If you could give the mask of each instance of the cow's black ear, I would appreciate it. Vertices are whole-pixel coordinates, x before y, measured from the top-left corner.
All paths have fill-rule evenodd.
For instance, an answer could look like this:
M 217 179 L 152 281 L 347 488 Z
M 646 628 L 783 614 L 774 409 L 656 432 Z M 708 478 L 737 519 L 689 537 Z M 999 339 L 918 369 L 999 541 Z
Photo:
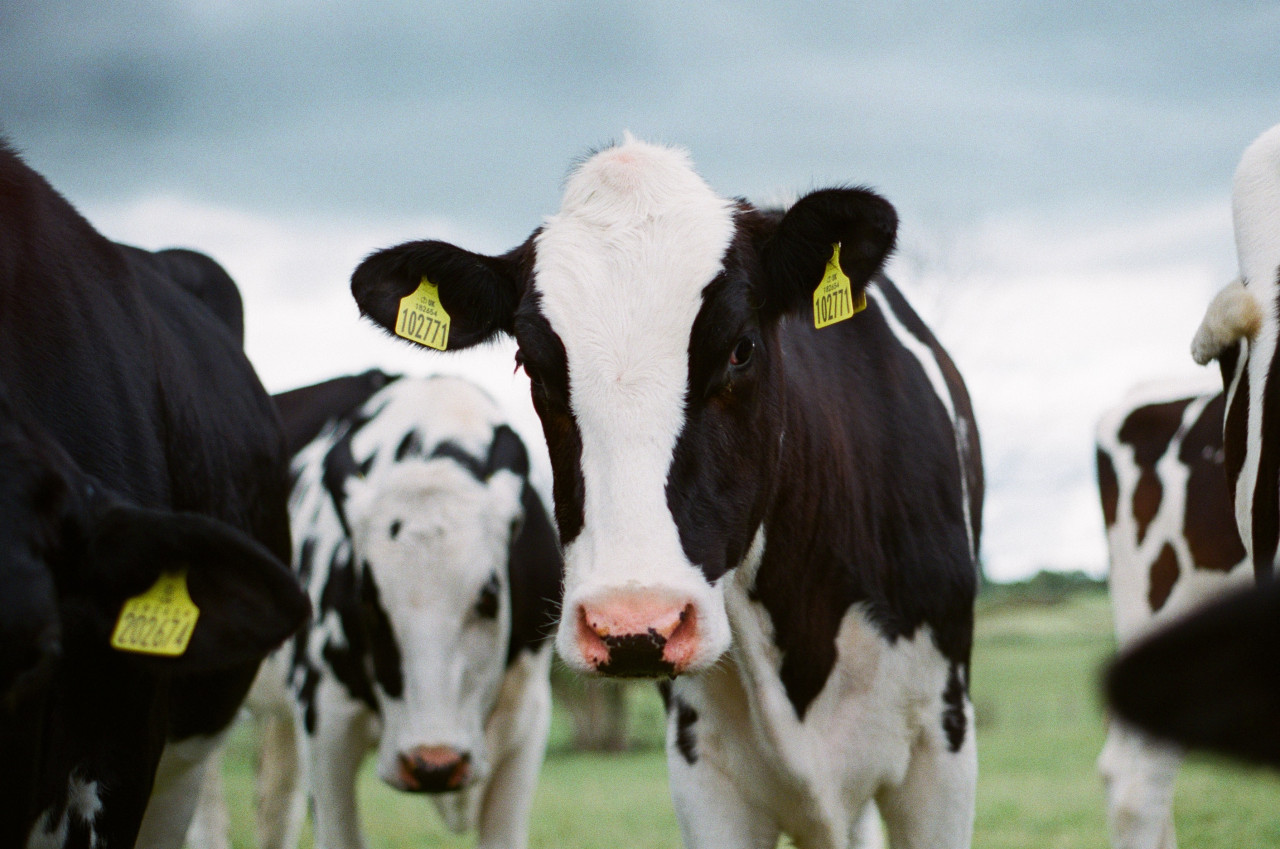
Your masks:
M 894 249 L 898 217 L 892 205 L 875 193 L 864 189 L 835 188 L 815 191 L 803 197 L 787 210 L 772 233 L 761 246 L 761 258 L 766 276 L 765 310 L 777 314 L 803 309 L 811 302 L 814 291 L 823 279 L 826 266 L 833 255 L 835 245 L 840 244 L 839 264 L 849 279 L 855 296 L 861 291 Z
M 172 671 L 201 672 L 229 668 L 261 660 L 301 626 L 311 611 L 309 600 L 290 569 L 260 544 L 228 524 L 203 515 L 137 508 L 118 504 L 99 516 L 91 532 L 86 592 L 106 618 L 99 624 L 103 639 L 111 640 L 126 600 L 146 593 L 163 575 L 185 574 L 189 597 L 199 611 L 189 641 L 179 655 L 169 657 L 127 652 L 143 662 L 154 662 Z
M 1280 661 L 1280 583 L 1272 582 L 1261 588 L 1249 587 L 1205 607 L 1151 635 L 1124 652 L 1108 671 L 1105 684 L 1111 707 L 1125 719 L 1155 736 L 1194 748 L 1204 748 L 1277 768 L 1280 764 Z
M 437 287 L 439 302 L 451 321 L 446 350 L 463 349 L 488 340 L 501 331 L 511 335 L 515 310 L 525 286 L 533 248 L 532 237 L 525 244 L 507 254 L 495 257 L 470 252 L 450 244 L 437 241 L 412 242 L 375 252 L 362 261 L 352 275 L 351 290 L 361 312 L 387 331 L 397 336 L 401 300 L 415 292 L 424 280 Z

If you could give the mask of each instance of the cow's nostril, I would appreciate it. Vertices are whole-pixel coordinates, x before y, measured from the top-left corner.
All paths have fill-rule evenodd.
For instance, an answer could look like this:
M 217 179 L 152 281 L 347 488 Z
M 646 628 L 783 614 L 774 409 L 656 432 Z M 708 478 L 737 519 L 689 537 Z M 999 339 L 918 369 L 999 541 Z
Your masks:
M 608 649 L 608 661 L 597 668 L 601 673 L 618 677 L 653 677 L 673 675 L 675 671 L 671 664 L 664 659 L 663 652 L 667 639 L 655 630 L 651 629 L 646 633 L 604 637 L 603 641 Z

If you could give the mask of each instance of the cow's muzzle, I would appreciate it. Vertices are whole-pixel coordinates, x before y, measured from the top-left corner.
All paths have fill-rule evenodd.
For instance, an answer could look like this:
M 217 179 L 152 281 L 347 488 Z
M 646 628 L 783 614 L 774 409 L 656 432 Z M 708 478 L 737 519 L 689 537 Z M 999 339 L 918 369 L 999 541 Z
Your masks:
M 447 746 L 419 746 L 398 755 L 398 788 L 409 792 L 442 793 L 458 791 L 470 784 L 473 778 L 470 754 Z
M 672 677 L 686 671 L 698 651 L 700 640 L 696 607 L 690 602 L 662 602 L 641 596 L 623 598 L 601 603 L 579 605 L 575 642 L 589 671 L 615 677 Z

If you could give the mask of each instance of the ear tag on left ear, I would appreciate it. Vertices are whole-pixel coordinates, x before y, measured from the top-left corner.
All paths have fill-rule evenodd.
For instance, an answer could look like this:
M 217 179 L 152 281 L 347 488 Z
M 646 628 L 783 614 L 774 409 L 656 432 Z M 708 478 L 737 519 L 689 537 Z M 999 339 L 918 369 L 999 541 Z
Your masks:
M 162 573 L 156 583 L 144 593 L 125 600 L 110 641 L 111 646 L 119 651 L 171 657 L 181 656 L 187 650 L 200 611 L 190 597 L 187 587 L 186 571 L 174 573 Z
M 446 351 L 450 326 L 450 317 L 441 304 L 437 286 L 429 282 L 424 275 L 416 290 L 400 300 L 395 332 L 399 336 L 422 345 L 442 351 Z
M 856 301 L 853 297 L 851 282 L 839 265 L 840 242 L 833 245 L 833 253 L 826 266 L 823 279 L 814 292 L 814 326 L 819 329 L 849 318 L 866 308 L 866 292 L 859 292 Z

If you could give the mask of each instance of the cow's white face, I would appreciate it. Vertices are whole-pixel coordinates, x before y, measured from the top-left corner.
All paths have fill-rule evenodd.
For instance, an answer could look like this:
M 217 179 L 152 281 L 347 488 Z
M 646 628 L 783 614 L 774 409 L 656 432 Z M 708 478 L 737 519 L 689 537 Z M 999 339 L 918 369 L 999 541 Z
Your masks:
M 513 532 L 523 516 L 520 500 L 521 479 L 504 469 L 483 483 L 448 457 L 386 464 L 374 470 L 368 479 L 348 482 L 355 560 L 361 576 L 364 617 L 375 665 L 398 665 L 399 675 L 369 669 L 383 724 L 377 759 L 378 776 L 388 783 L 405 790 L 456 789 L 486 776 L 489 770 L 483 727 L 496 702 L 504 671 L 511 625 L 507 564 Z M 370 600 L 370 577 L 377 597 Z
M 693 324 L 703 304 L 703 292 L 719 272 L 734 229 L 732 205 L 712 192 L 678 151 L 635 144 L 606 151 L 587 162 L 569 182 L 561 212 L 549 220 L 536 241 L 534 284 L 543 317 L 564 346 L 569 389 L 568 406 L 581 436 L 581 530 L 565 547 L 565 615 L 557 634 L 557 649 L 572 667 L 592 670 L 610 661 L 601 639 L 655 629 L 669 644 L 664 658 L 680 670 L 708 666 L 728 647 L 729 634 L 722 593 L 685 554 L 665 491 L 677 440 L 684 428 L 689 382 L 689 349 Z
M 779 476 L 799 472 L 777 469 L 784 429 L 786 382 L 781 325 L 791 315 L 809 309 L 838 242 L 840 263 L 856 298 L 892 248 L 897 218 L 890 204 L 865 189 L 831 189 L 812 192 L 786 212 L 767 212 L 719 196 L 695 173 L 684 151 L 628 140 L 580 164 L 568 181 L 561 209 L 526 243 L 502 257 L 486 257 L 440 242 L 410 243 L 373 254 L 353 274 L 352 288 L 363 312 L 388 329 L 396 328 L 398 304 L 427 277 L 452 319 L 449 348 L 465 348 L 504 332 L 515 336 L 553 464 L 555 513 L 565 556 L 564 603 L 556 644 L 566 663 L 581 670 L 627 676 L 662 676 L 705 670 L 731 643 L 723 577 L 748 560 Z

